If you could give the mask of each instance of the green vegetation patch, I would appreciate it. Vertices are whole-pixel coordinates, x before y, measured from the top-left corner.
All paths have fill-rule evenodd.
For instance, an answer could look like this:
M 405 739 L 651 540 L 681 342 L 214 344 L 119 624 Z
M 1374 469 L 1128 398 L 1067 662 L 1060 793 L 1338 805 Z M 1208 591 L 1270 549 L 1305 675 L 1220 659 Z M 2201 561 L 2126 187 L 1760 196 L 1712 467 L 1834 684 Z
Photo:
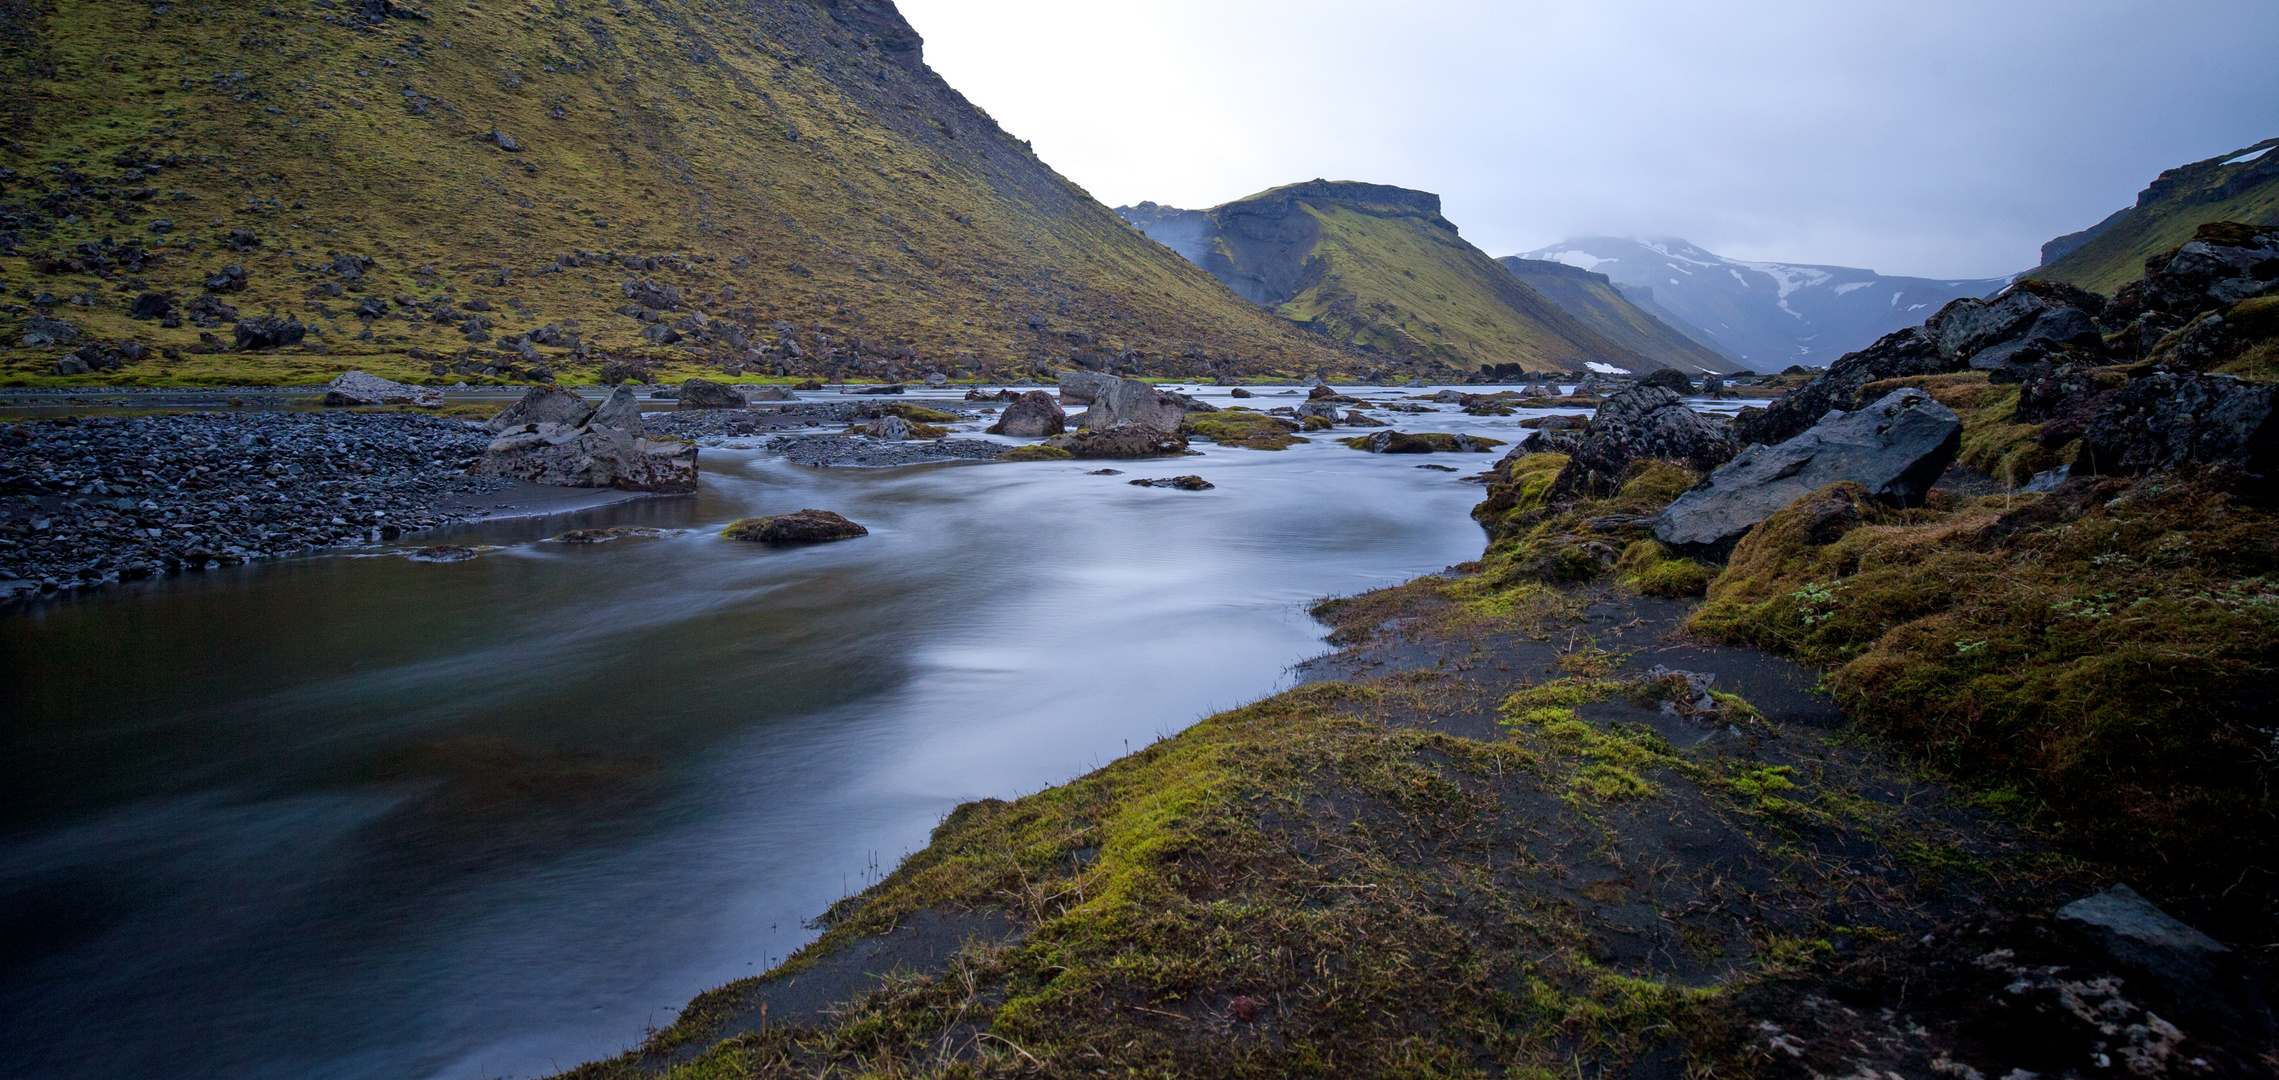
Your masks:
M 1246 409 L 1228 409 L 1213 413 L 1189 413 L 1181 425 L 1185 433 L 1210 439 L 1221 445 L 1267 450 L 1280 450 L 1309 441 L 1294 434 L 1302 428 L 1296 421 Z

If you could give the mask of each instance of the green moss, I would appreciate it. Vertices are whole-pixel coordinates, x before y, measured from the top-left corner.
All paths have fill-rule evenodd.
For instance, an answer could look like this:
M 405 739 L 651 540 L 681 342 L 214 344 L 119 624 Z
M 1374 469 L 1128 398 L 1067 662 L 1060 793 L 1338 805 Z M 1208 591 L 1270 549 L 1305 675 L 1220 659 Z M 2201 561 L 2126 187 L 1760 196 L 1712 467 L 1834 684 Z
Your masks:
M 1705 636 L 1764 647 L 1829 667 L 1826 683 L 1849 715 L 1922 749 L 1936 764 L 2003 792 L 2015 808 L 2046 807 L 2046 819 L 2089 852 L 2189 878 L 2222 877 L 2267 857 L 2275 809 L 2253 725 L 2238 705 L 2261 684 L 2279 642 L 2279 524 L 2268 511 L 2166 476 L 2112 482 L 2063 506 L 2031 498 L 1986 500 L 1943 513 L 1886 510 L 1844 484 L 1799 501 L 1746 536 L 1690 625 Z
M 1215 413 L 1188 413 L 1182 424 L 1182 430 L 1189 434 L 1208 438 L 1222 445 L 1239 446 L 1256 449 L 1278 450 L 1307 441 L 1292 434 L 1301 429 L 1296 421 L 1248 410 L 1223 410 Z
M 961 422 L 964 418 L 956 414 L 905 403 L 895 402 L 884 406 L 887 412 L 900 417 L 914 425 L 945 425 Z
M 1055 447 L 1039 444 L 1033 444 L 1014 448 L 998 460 L 1011 462 L 1034 461 L 1069 460 L 1073 457 L 1068 451 Z

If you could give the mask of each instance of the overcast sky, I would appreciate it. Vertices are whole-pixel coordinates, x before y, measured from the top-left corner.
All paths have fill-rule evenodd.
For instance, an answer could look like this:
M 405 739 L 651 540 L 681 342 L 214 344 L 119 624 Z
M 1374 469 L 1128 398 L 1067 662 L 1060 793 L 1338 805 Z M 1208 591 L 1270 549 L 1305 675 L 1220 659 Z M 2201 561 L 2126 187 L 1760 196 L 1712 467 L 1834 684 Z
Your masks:
M 1322 177 L 1392 183 L 1441 193 L 1447 216 L 1493 256 L 1594 233 L 1680 236 L 1727 256 L 1849 265 L 1930 277 L 1990 277 L 2034 266 L 2040 243 L 2124 207 L 2160 170 L 2279 135 L 2279 3 L 2267 0 L 2064 3 L 2012 0 L 1901 3 L 1463 0 L 1164 0 L 1125 4 L 1060 0 L 900 0 L 934 68 L 1053 166 L 1110 205 L 1144 200 L 1201 208 L 1286 182 Z

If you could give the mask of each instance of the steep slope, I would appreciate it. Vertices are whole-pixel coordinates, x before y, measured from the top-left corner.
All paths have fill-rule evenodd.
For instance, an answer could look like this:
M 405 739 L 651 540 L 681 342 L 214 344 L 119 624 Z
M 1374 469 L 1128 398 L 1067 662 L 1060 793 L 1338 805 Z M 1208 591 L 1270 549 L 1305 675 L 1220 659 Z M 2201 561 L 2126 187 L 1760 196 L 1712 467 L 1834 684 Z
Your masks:
M 1604 275 L 1561 263 L 1508 256 L 1496 260 L 1512 274 L 1599 333 L 1633 351 L 1677 369 L 1690 372 L 1732 372 L 1740 369 L 1739 360 L 1695 339 L 1654 312 L 1634 303 Z
M 2227 154 L 2164 171 L 2139 196 L 2135 203 L 2088 230 L 2054 240 L 2044 248 L 2044 264 L 2027 275 L 2062 282 L 2107 294 L 2145 274 L 2145 259 L 2164 253 L 2191 239 L 2198 226 L 2223 220 L 2255 225 L 2279 224 L 2279 151 L 2279 137 Z
M 1678 238 L 1584 237 L 1520 255 L 1522 259 L 1555 261 L 1605 274 L 1620 287 L 1650 287 L 1657 302 L 1702 331 L 1754 371 L 1777 371 L 1793 364 L 1822 366 L 1892 331 L 1918 324 L 1954 298 L 1983 296 L 2004 286 L 2009 279 L 1943 280 L 1883 276 L 1869 270 L 1835 266 L 1740 261 L 1719 256 Z
M 1358 348 L 1406 367 L 1472 369 L 1513 365 L 1529 371 L 1647 371 L 1661 365 L 1601 335 L 1497 266 L 1441 215 L 1438 195 L 1390 186 L 1316 180 L 1271 190 L 1201 212 L 1151 205 L 1118 208 L 1128 222 L 1190 258 L 1244 297 L 1314 331 L 1329 341 Z
M 173 329 L 127 317 L 136 295 L 170 292 L 185 305 L 227 264 L 244 268 L 244 284 L 217 277 L 221 300 L 248 316 L 271 311 L 308 322 L 320 362 L 291 349 L 268 361 L 155 354 L 112 378 L 272 375 L 290 379 L 350 364 L 465 373 L 466 359 L 595 374 L 603 357 L 778 371 L 914 374 L 926 369 L 1025 370 L 1085 352 L 1151 371 L 1315 370 L 1352 361 L 1244 303 L 1206 274 L 1139 237 L 938 78 L 922 61 L 920 38 L 887 0 L 561 0 L 547 4 L 446 0 L 418 9 L 389 0 L 235 0 L 129 9 L 81 0 L 11 0 L 0 8 L 9 140 L 1 146 L 0 271 L 9 290 L 89 334 L 185 352 L 200 340 L 196 315 Z M 54 349 L 8 353 L 7 375 L 29 378 L 53 366 Z M 557 323 L 535 356 L 504 336 Z M 31 312 L 19 307 L 0 321 L 11 345 Z M 230 340 L 232 321 L 208 311 L 206 330 Z

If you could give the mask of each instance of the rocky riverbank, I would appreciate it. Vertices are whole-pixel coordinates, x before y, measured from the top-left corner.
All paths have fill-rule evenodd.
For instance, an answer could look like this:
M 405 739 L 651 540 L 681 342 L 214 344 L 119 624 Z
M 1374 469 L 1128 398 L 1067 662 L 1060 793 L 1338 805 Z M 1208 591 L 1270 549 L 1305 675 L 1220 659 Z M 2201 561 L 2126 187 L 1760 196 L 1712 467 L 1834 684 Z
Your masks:
M 114 418 L 65 418 L 0 426 L 0 596 L 50 594 L 337 545 L 392 539 L 403 533 L 486 516 L 464 500 L 514 486 L 510 482 L 464 475 L 492 435 L 462 421 L 415 414 L 251 411 Z

